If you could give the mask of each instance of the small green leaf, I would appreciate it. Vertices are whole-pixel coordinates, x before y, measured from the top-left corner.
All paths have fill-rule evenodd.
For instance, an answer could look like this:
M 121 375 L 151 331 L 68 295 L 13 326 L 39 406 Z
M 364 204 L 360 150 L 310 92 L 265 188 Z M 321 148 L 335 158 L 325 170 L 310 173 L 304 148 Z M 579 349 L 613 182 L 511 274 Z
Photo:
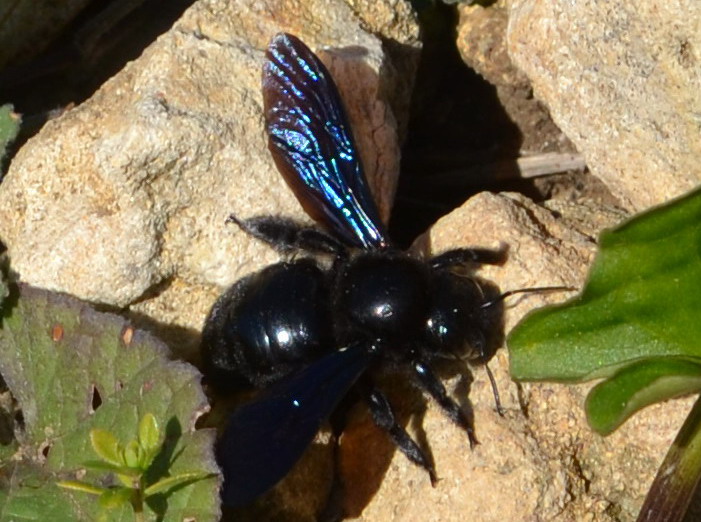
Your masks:
M 78 481 L 58 481 L 57 485 L 64 488 L 87 493 L 95 495 L 102 495 L 108 489 L 102 487 L 96 486 L 82 482 Z
M 600 383 L 592 389 L 587 398 L 585 407 L 590 426 L 602 435 L 607 435 L 617 428 L 634 413 L 646 406 L 658 401 L 700 391 L 701 387 L 701 361 L 694 361 L 670 358 L 658 358 L 647 360 L 627 366 L 610 378 Z
M 123 466 L 123 461 L 121 457 L 121 453 L 118 439 L 110 432 L 104 429 L 96 429 L 90 430 L 90 441 L 95 453 L 108 463 L 119 467 Z
M 142 474 L 141 470 L 129 468 L 121 465 L 113 465 L 113 464 L 101 461 L 87 461 L 83 463 L 85 467 L 93 470 L 109 472 L 122 474 L 134 477 L 138 477 Z
M 0 163 L 7 152 L 7 148 L 15 139 L 19 131 L 21 124 L 21 118 L 18 114 L 14 113 L 12 105 L 7 104 L 0 106 Z
M 144 450 L 150 455 L 154 454 L 160 448 L 160 433 L 158 423 L 154 415 L 150 413 L 146 413 L 142 418 L 139 425 L 139 432 L 138 437 L 139 443 Z M 149 461 L 146 465 L 150 465 Z
M 141 465 L 142 463 L 142 452 L 141 448 L 136 440 L 131 440 L 124 448 L 122 451 L 122 456 L 124 465 L 129 468 L 138 469 L 144 471 Z
M 180 485 L 205 479 L 213 476 L 210 474 L 195 472 L 190 473 L 180 473 L 180 474 L 165 478 L 147 487 L 144 492 L 144 496 L 148 497 L 156 494 L 165 492 L 174 487 Z
M 130 474 L 125 474 L 117 473 L 117 477 L 119 480 L 125 487 L 133 489 L 138 487 L 140 477 L 137 473 L 136 477 L 133 472 Z

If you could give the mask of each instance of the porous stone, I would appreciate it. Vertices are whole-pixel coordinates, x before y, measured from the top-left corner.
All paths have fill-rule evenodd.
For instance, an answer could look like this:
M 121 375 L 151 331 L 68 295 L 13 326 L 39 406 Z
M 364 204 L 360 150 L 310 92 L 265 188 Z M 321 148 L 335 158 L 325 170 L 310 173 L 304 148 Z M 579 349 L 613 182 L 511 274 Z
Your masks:
M 508 53 L 506 39 L 509 12 L 507 0 L 500 0 L 486 8 L 478 4 L 461 3 L 458 8 L 459 14 L 458 33 L 456 42 L 462 58 L 466 65 L 473 69 L 495 88 L 496 94 L 506 113 L 521 132 L 520 152 L 524 156 L 547 152 L 570 152 L 575 150 L 573 145 L 555 124 L 543 103 L 533 97 L 533 90 L 526 74 L 514 65 Z
M 679 195 L 698 185 L 701 175 L 698 158 L 701 153 L 701 143 L 698 138 L 701 119 L 701 69 L 698 65 L 701 51 L 701 5 L 696 1 L 661 2 L 646 0 L 633 3 L 622 1 L 511 0 L 507 35 L 509 52 L 516 65 L 526 73 L 533 86 L 535 95 L 547 105 L 554 120 L 583 155 L 592 173 L 601 178 L 627 208 L 639 210 Z

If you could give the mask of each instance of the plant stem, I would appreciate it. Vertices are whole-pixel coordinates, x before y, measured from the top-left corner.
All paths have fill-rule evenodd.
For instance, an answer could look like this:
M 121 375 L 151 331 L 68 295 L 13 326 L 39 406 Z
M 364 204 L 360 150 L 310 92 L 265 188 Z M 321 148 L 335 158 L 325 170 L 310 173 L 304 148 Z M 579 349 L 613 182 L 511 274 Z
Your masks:
M 131 502 L 134 514 L 134 518 L 135 522 L 141 522 L 145 521 L 143 512 L 144 504 L 144 493 L 145 481 L 143 473 L 136 482 L 135 480 L 134 486 L 132 489 Z
M 680 522 L 684 520 L 701 477 L 701 395 L 697 400 L 669 450 L 654 480 L 636 522 Z

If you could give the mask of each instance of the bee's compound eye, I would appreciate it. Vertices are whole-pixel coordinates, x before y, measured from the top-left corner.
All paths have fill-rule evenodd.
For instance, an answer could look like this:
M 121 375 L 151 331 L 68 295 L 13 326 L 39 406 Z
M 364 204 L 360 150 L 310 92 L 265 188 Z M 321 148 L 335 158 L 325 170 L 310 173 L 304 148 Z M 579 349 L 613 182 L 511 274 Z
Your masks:
M 426 348 L 436 355 L 449 356 L 458 356 L 471 360 L 485 359 L 489 350 L 488 343 L 485 334 L 492 326 L 492 316 L 499 310 L 489 310 L 482 307 L 485 300 L 481 287 L 475 280 L 457 275 L 448 270 L 439 270 L 432 275 L 431 286 L 430 308 L 424 331 Z

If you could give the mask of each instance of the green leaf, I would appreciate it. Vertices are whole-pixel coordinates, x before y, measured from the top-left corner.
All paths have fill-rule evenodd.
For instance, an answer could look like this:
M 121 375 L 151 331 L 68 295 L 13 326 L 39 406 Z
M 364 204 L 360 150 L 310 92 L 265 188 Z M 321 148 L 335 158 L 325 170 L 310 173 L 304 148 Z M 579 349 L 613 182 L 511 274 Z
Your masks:
M 60 487 L 71 489 L 95 495 L 102 495 L 108 489 L 103 487 L 93 485 L 78 481 L 58 481 L 57 484 Z
M 660 397 L 669 398 L 701 391 L 701 361 L 667 358 L 647 360 L 627 366 L 610 378 L 600 383 L 592 389 L 587 398 L 585 406 L 589 422 L 592 428 L 602 435 L 607 435 L 617 428 L 634 413 L 642 408 L 660 400 Z
M 131 440 L 124 448 L 122 452 L 123 462 L 126 467 L 138 470 L 145 471 L 145 470 L 142 466 L 142 452 L 137 440 Z
M 117 473 L 116 476 L 123 486 L 132 490 L 137 489 L 140 483 L 141 474 L 137 472 L 135 475 L 134 470 L 131 470 L 131 473 L 127 473 L 125 474 L 121 473 Z
M 601 234 L 600 251 L 592 267 L 588 281 L 581 295 L 563 305 L 542 309 L 531 314 L 512 331 L 508 338 L 512 376 L 518 380 L 544 380 L 577 381 L 610 376 L 622 367 L 638 359 L 656 357 L 701 357 L 701 322 L 697 319 L 701 304 L 701 191 L 696 191 L 686 197 L 638 216 L 617 229 Z
M 148 455 L 152 455 L 160 448 L 160 433 L 157 421 L 154 415 L 150 413 L 148 413 L 143 416 L 139 425 L 139 431 L 138 438 L 140 446 L 145 450 Z M 146 465 L 150 465 L 150 460 Z
M 85 461 L 93 455 L 90 430 L 106 430 L 122 441 L 132 440 L 139 431 L 139 423 L 146 413 L 152 413 L 162 428 L 165 440 L 148 472 L 149 483 L 154 483 L 164 477 L 181 473 L 206 473 L 209 478 L 172 491 L 165 501 L 144 506 L 143 520 L 181 521 L 188 518 L 203 521 L 219 519 L 218 481 L 218 471 L 213 456 L 213 431 L 194 431 L 195 420 L 208 406 L 199 384 L 200 374 L 189 364 L 170 360 L 167 348 L 159 341 L 144 332 L 135 330 L 121 317 L 96 311 L 85 303 L 70 297 L 20 285 L 13 299 L 14 306 L 7 310 L 0 332 L 0 372 L 19 404 L 24 420 L 24 431 L 19 435 L 18 461 L 8 459 L 0 463 L 0 520 L 96 521 L 100 513 L 99 502 L 91 495 L 58 487 L 56 482 L 78 478 L 88 484 L 103 485 L 110 475 L 101 470 L 85 470 Z
M 512 378 L 520 380 L 582 381 L 597 378 L 605 379 L 592 389 L 586 401 L 587 418 L 592 428 L 603 434 L 611 433 L 636 411 L 650 404 L 680 395 L 701 391 L 701 266 L 701 190 L 697 190 L 673 202 L 637 216 L 615 230 L 601 234 L 599 253 L 594 263 L 587 283 L 581 295 L 565 304 L 536 311 L 524 319 L 508 336 Z M 701 401 L 695 406 L 660 469 L 638 520 L 674 522 L 684 520 L 691 497 L 701 478 Z
M 93 470 L 103 471 L 112 473 L 121 474 L 132 477 L 138 477 L 142 474 L 141 470 L 129 468 L 121 465 L 115 465 L 107 462 L 94 460 L 83 462 L 83 467 Z
M 174 487 L 201 480 L 207 477 L 207 475 L 200 473 L 184 473 L 165 478 L 151 485 L 145 489 L 144 494 L 147 497 L 157 494 L 166 492 Z
M 594 387 L 587 401 L 588 419 L 593 428 L 604 434 L 609 433 L 637 410 L 652 403 L 701 389 L 701 322 L 697 319 L 701 306 L 701 190 L 635 217 L 616 229 L 602 234 L 599 253 L 592 267 L 589 279 L 581 295 L 564 304 L 539 310 L 526 317 L 508 337 L 512 378 L 519 380 L 581 381 L 597 378 L 609 379 Z
M 12 105 L 7 104 L 0 106 L 0 164 L 5 155 L 7 148 L 17 136 L 21 123 L 21 119 L 18 114 L 14 113 Z
M 118 467 L 124 466 L 119 446 L 119 442 L 115 436 L 109 431 L 102 429 L 94 429 L 90 431 L 90 439 L 93 449 L 98 456 L 108 463 Z
M 95 498 L 85 493 L 70 493 L 66 490 L 62 490 L 51 477 L 43 476 L 41 467 L 32 463 L 5 461 L 2 466 L 2 474 L 0 474 L 0 521 L 5 522 L 15 521 L 30 522 L 41 522 L 46 520 L 61 521 L 81 520 L 81 518 L 74 515 L 74 508 L 66 499 L 74 495 L 83 497 L 93 504 L 97 504 Z M 87 520 L 84 516 L 82 520 Z

